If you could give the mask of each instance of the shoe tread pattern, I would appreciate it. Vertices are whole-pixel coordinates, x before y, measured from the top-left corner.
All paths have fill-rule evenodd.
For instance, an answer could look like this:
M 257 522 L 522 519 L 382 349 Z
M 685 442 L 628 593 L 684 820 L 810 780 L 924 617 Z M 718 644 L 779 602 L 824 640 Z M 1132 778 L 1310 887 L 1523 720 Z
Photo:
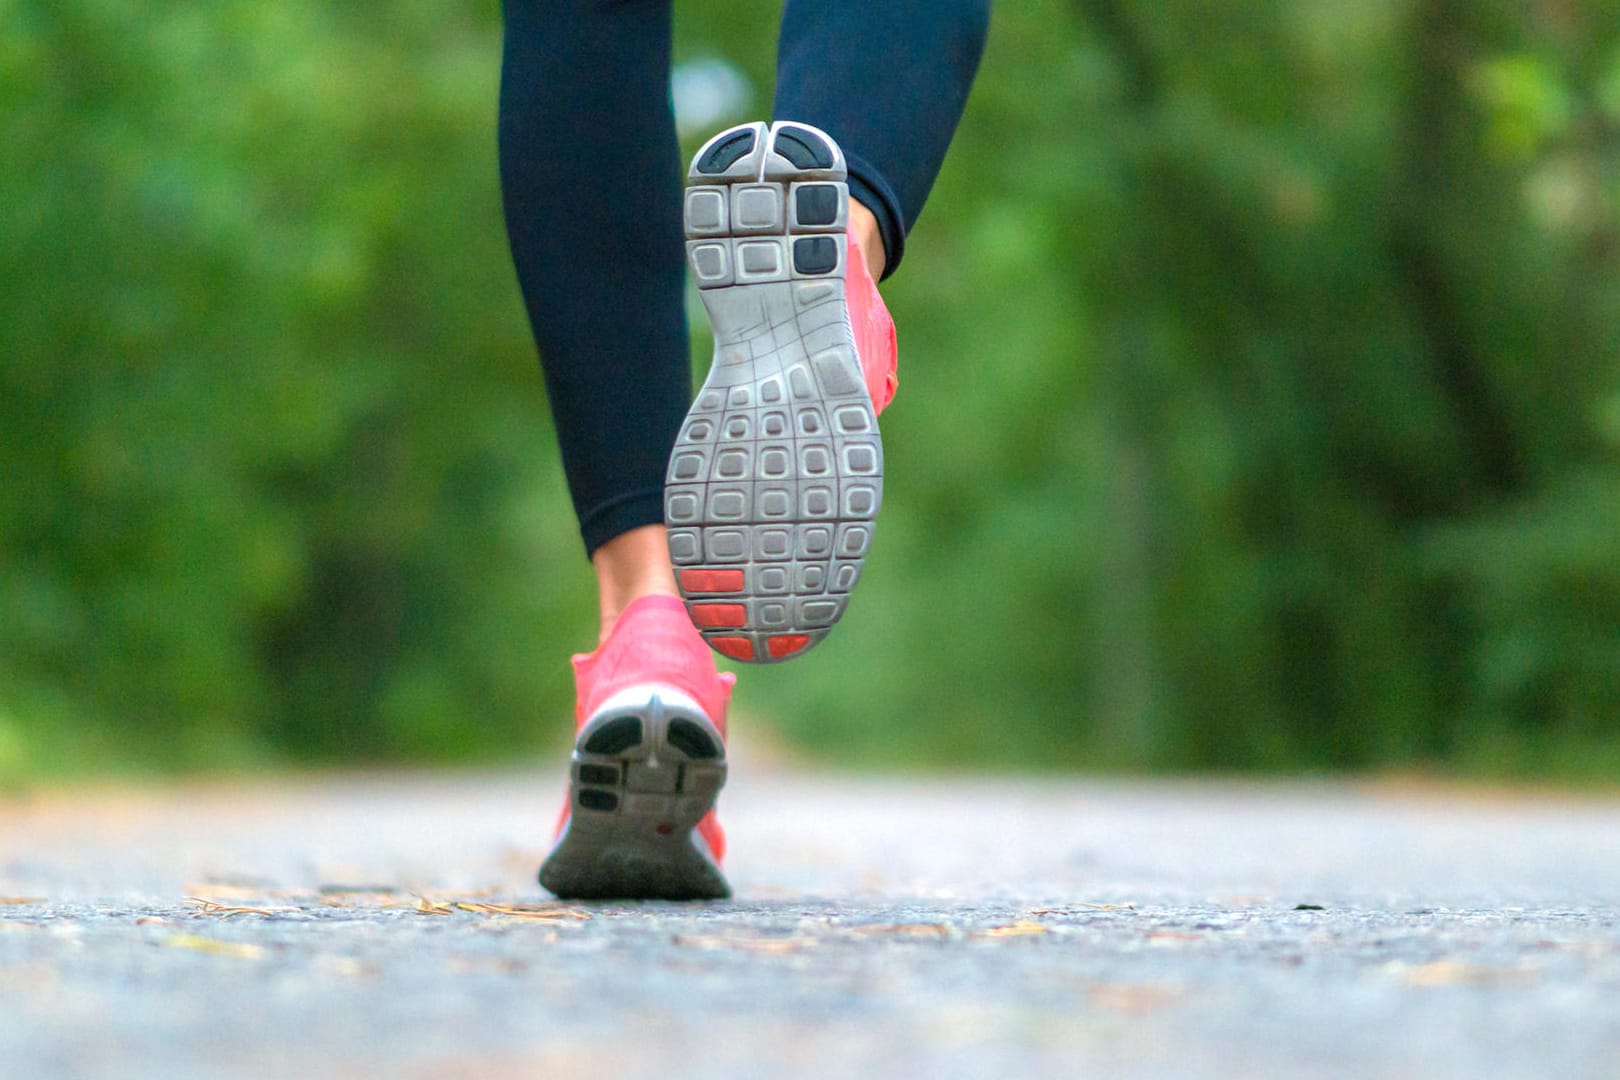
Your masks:
M 568 827 L 539 871 L 539 883 L 561 899 L 721 900 L 731 894 L 724 877 L 695 834 L 696 825 L 714 806 L 727 774 L 724 740 L 710 721 L 699 712 L 666 703 L 653 688 L 642 703 L 620 706 L 592 718 L 578 733 L 571 765 Z
M 845 296 L 848 198 L 844 157 L 830 137 L 803 124 L 747 125 L 717 135 L 694 159 L 684 202 L 688 257 L 715 335 L 714 363 L 682 427 L 666 476 L 665 506 L 672 558 L 688 611 L 711 646 L 734 659 L 771 663 L 799 655 L 822 639 L 843 614 L 871 544 L 874 520 L 882 500 L 882 440 L 854 346 Z

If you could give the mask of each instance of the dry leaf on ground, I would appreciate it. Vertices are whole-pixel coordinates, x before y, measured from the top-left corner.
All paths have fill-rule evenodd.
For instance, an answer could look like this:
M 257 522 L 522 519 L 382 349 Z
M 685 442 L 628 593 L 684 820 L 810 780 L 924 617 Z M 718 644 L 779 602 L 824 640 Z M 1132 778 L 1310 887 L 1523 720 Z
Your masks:
M 435 915 L 453 915 L 454 909 L 449 902 L 443 902 L 424 897 L 418 897 L 413 909 L 420 913 Z M 400 905 L 388 905 L 392 906 L 402 906 Z
M 594 916 L 582 909 L 550 905 L 515 905 L 457 901 L 456 907 L 466 911 L 483 914 L 525 919 L 548 921 L 570 920 L 575 921 L 590 921 Z
M 261 907 L 225 905 L 203 897 L 188 896 L 185 901 L 194 906 L 194 914 L 227 918 L 238 915 L 251 914 L 269 917 L 282 913 L 299 911 L 297 907 L 289 906 Z
M 980 932 L 975 936 L 990 938 L 1002 938 L 1024 936 L 1042 935 L 1050 932 L 1047 927 L 1038 922 L 1025 919 L 1020 919 L 1008 925 L 993 927 Z
M 243 959 L 261 959 L 267 951 L 261 946 L 250 944 L 223 941 L 216 939 L 192 935 L 178 934 L 164 939 L 162 943 L 164 947 L 188 949 L 194 951 Z

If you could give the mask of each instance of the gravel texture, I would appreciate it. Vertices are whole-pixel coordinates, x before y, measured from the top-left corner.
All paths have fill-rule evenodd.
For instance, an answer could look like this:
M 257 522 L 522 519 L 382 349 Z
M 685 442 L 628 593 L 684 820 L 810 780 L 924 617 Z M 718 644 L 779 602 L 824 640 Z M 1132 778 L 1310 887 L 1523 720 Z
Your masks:
M 0 1077 L 228 1076 L 573 1077 L 1559 1077 L 1620 1077 L 1620 802 L 1331 783 L 1277 785 L 1037 779 L 830 777 L 752 765 L 740 756 L 721 806 L 732 837 L 732 903 L 558 905 L 533 883 L 560 793 L 559 770 L 326 778 L 11 797 L 0 805 Z

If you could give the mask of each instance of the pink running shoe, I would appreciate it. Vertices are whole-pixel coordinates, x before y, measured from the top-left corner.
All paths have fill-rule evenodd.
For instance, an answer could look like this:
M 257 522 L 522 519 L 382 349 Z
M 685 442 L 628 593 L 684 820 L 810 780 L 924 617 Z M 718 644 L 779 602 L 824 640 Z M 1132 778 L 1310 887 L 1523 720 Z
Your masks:
M 877 415 L 892 399 L 898 381 L 894 327 L 849 228 L 845 156 L 827 133 L 801 123 L 747 124 L 721 133 L 699 150 L 689 173 L 684 213 L 688 258 L 714 331 L 715 359 L 673 449 L 666 480 L 665 507 L 671 556 L 690 617 L 712 648 L 736 660 L 771 663 L 800 655 L 823 638 L 842 615 L 869 548 L 882 493 L 883 462 Z
M 726 777 L 725 714 L 735 676 L 719 672 L 677 597 L 648 596 L 631 603 L 595 653 L 575 656 L 577 742 L 572 757 L 570 790 L 552 850 L 539 871 L 539 882 L 559 898 L 717 900 L 731 895 L 721 870 L 725 841 L 713 809 Z

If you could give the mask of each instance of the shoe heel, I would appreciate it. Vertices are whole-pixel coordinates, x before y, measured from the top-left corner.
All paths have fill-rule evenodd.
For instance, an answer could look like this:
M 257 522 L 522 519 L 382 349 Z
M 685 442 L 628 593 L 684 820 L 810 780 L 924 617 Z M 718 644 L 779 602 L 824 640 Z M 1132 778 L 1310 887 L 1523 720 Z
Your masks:
M 587 899 L 720 899 L 731 893 L 696 826 L 713 808 L 728 775 L 723 737 L 696 702 L 673 688 L 651 685 L 624 691 L 609 699 L 579 731 L 571 763 L 568 826 L 539 872 L 540 883 L 559 897 Z

